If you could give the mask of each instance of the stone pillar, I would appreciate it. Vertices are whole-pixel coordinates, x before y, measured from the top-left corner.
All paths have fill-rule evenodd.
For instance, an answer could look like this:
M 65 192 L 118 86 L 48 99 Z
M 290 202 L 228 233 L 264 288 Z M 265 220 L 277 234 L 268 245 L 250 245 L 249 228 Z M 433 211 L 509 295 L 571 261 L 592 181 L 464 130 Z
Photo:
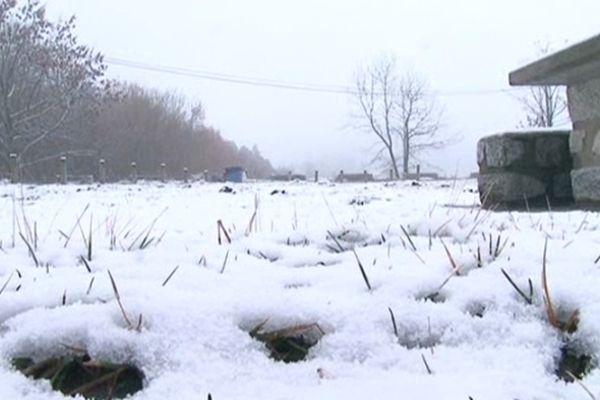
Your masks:
M 106 181 L 106 164 L 104 159 L 100 159 L 99 161 L 98 170 L 98 178 L 100 183 L 105 183 Z
M 164 183 L 167 181 L 166 164 L 167 163 L 162 163 L 160 164 L 161 172 L 161 182 Z
M 188 183 L 189 179 L 189 171 L 187 167 L 184 167 L 183 170 L 183 179 L 184 183 Z
M 584 207 L 600 208 L 600 34 L 529 64 L 510 73 L 509 78 L 510 85 L 525 86 L 567 86 L 568 108 L 573 127 L 569 145 L 573 160 L 573 169 L 570 174 L 573 196 L 577 204 Z
M 570 139 L 570 149 L 574 162 L 574 168 L 571 173 L 573 192 L 576 202 L 581 205 L 589 205 L 598 206 L 600 202 L 600 79 L 595 79 L 567 86 L 567 90 L 569 114 L 573 123 L 573 129 Z
M 136 162 L 131 162 L 131 179 L 132 183 L 137 183 L 138 175 Z
M 11 183 L 18 183 L 19 181 L 20 175 L 18 159 L 17 154 L 13 153 L 12 152 L 9 156 L 10 160 L 11 178 Z
M 59 160 L 60 160 L 60 181 L 63 185 L 67 183 L 67 157 L 65 156 L 61 156 Z

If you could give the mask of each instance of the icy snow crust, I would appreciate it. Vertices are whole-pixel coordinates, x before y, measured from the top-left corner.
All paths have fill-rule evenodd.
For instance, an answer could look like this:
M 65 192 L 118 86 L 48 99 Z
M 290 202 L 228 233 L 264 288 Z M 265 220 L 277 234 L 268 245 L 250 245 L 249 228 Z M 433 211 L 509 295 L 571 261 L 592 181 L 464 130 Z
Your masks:
M 582 387 L 557 380 L 554 372 L 564 336 L 548 324 L 542 301 L 541 277 L 543 241 L 548 238 L 548 280 L 553 302 L 561 312 L 581 311 L 580 327 L 570 340 L 595 358 L 600 352 L 600 273 L 594 261 L 600 252 L 599 214 L 586 212 L 492 213 L 479 210 L 474 181 L 459 182 L 427 182 L 416 188 L 407 183 L 383 184 L 248 183 L 234 186 L 236 194 L 220 193 L 220 184 L 155 184 L 88 186 L 0 186 L 0 287 L 8 282 L 0 297 L 0 399 L 63 399 L 47 382 L 28 380 L 10 367 L 12 356 L 41 358 L 86 348 L 94 359 L 134 363 L 146 373 L 145 387 L 133 399 L 205 399 L 210 391 L 214 399 L 468 399 L 589 399 Z M 285 364 L 271 360 L 263 344 L 249 337 L 248 331 L 267 318 L 266 330 L 316 322 L 326 333 L 303 362 Z M 107 270 L 114 276 L 125 310 L 134 324 L 143 315 L 141 333 L 128 328 L 115 299 Z M 534 287 L 534 305 L 527 305 L 500 272 L 502 267 L 525 292 L 530 277 Z M 18 232 L 32 232 L 37 225 L 39 268 L 35 264 Z M 435 301 L 426 300 L 453 272 L 442 239 L 459 267 L 459 275 L 452 276 Z M 93 254 L 89 273 L 79 259 L 88 253 L 83 238 L 88 235 L 91 218 Z M 594 393 L 600 392 L 600 375 L 596 369 L 582 381 Z M 159 216 L 148 237 L 154 240 L 142 250 L 134 240 Z M 489 255 L 489 236 L 507 243 L 499 256 Z M 228 230 L 233 243 L 217 244 L 217 220 Z M 368 291 L 351 248 L 355 249 L 373 288 Z M 388 308 L 395 313 L 399 337 L 395 337 Z M 252 230 L 248 228 L 258 198 L 258 213 Z M 401 227 L 405 227 L 417 249 L 413 251 Z M 476 255 L 479 245 L 483 267 L 478 269 Z M 329 231 L 347 251 L 340 252 Z M 163 287 L 163 282 L 177 265 L 178 269 Z M 66 248 L 64 238 L 73 232 Z M 79 224 L 75 223 L 89 203 Z

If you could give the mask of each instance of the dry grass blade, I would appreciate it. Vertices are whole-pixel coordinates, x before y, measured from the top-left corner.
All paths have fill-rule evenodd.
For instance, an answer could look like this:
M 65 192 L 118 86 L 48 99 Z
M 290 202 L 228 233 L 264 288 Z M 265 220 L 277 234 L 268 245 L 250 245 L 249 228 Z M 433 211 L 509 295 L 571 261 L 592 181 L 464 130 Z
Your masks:
M 434 231 L 432 235 L 433 237 L 437 237 L 442 230 L 453 220 L 451 219 L 449 219 L 441 225 Z
M 269 320 L 269 318 L 267 318 L 256 325 L 253 329 L 249 331 L 249 335 L 252 337 L 256 336 L 262 329 L 267 323 Z
M 325 335 L 325 331 L 322 329 L 318 323 L 314 323 L 300 324 L 294 325 L 271 331 L 265 332 L 261 332 L 262 328 L 268 320 L 268 319 L 260 323 L 257 327 L 256 327 L 249 332 L 250 336 L 268 341 L 271 341 L 280 338 L 293 336 L 300 335 L 307 333 L 316 329 L 320 335 Z
M 223 224 L 222 220 L 218 220 L 217 222 L 218 234 L 218 244 L 220 245 L 222 244 L 221 233 L 222 232 L 229 243 L 231 243 L 231 239 L 226 229 Z
M 143 324 L 143 315 L 144 314 L 140 313 L 138 318 L 138 322 L 136 327 L 136 331 L 139 332 L 141 332 Z
M 163 287 L 167 284 L 174 274 L 175 274 L 179 267 L 179 265 L 177 265 L 171 272 L 164 281 L 163 280 L 162 287 Z
M 481 201 L 482 206 L 486 206 L 487 204 L 487 200 L 493 189 L 496 184 L 496 182 L 492 182 L 491 184 L 486 190 L 483 194 Z M 474 220 L 477 221 L 481 212 L 484 208 L 480 207 L 477 212 L 475 216 Z
M 501 249 L 500 245 L 501 241 L 501 235 L 498 235 L 495 245 L 493 256 L 496 258 L 500 255 Z
M 94 280 L 95 282 L 95 277 L 92 277 L 89 284 L 86 292 L 86 296 L 90 294 L 93 286 Z
M 508 243 L 509 239 L 509 237 L 506 237 L 504 241 L 502 243 L 498 249 L 496 258 L 497 257 L 501 255 L 505 248 Z
M 398 339 L 399 336 L 396 320 L 393 312 L 391 308 L 388 307 L 388 309 L 390 316 L 393 328 L 394 334 Z
M 428 250 L 431 251 L 433 244 L 432 238 L 432 234 L 431 229 L 428 229 Z
M 88 261 L 92 261 L 93 238 L 92 235 L 93 217 L 93 213 L 90 217 L 89 235 L 88 238 L 88 251 L 87 258 L 88 256 Z
M 357 253 L 356 253 L 355 249 L 352 249 L 352 250 L 357 262 L 363 278 L 368 289 L 370 292 L 372 289 L 372 288 L 363 266 L 359 258 Z
M 342 252 L 346 251 L 344 248 L 332 232 L 328 230 L 327 232 L 328 236 L 332 239 L 337 246 L 338 247 L 338 251 L 336 252 Z M 335 248 L 334 248 L 330 246 L 328 247 L 335 251 Z
M 66 236 L 64 247 L 65 249 L 67 247 L 72 236 L 75 230 L 79 225 L 80 227 L 80 222 L 83 217 L 91 205 L 88 203 L 80 215 L 77 219 L 69 234 L 67 235 Z
M 225 255 L 221 270 L 220 269 L 220 274 L 223 274 L 225 270 L 227 263 L 229 254 L 229 250 L 228 250 Z
M 524 193 L 523 195 L 524 203 L 526 208 L 526 212 L 531 215 L 531 212 L 527 196 Z
M 433 373 L 424 355 L 425 354 L 421 354 L 421 357 L 427 371 L 429 375 L 433 374 Z
M 0 294 L 2 294 L 8 285 L 11 280 L 13 276 L 14 272 L 12 272 L 9 276 L 5 283 L 3 285 L 0 289 Z
M 19 235 L 23 241 L 26 245 L 28 249 L 30 255 L 33 259 L 36 266 L 37 267 L 39 267 L 40 263 L 38 259 L 32 246 L 23 235 L 20 231 L 19 234 Z
M 415 250 L 416 253 L 417 249 L 409 234 L 406 230 L 401 224 L 400 227 L 407 239 L 413 250 L 414 252 Z
M 111 270 L 107 270 L 110 279 L 114 294 L 125 321 L 127 325 L 130 329 L 133 329 L 133 325 L 128 317 L 126 312 L 123 306 L 121 301 L 119 292 L 114 279 L 110 271 Z
M 63 306 L 66 305 L 67 292 L 66 289 L 65 289 L 62 296 L 61 303 Z
M 458 266 L 450 252 L 448 248 L 442 239 L 440 237 L 440 241 L 442 244 L 446 254 L 452 266 L 453 273 L 457 275 L 460 275 L 460 271 Z
M 258 212 L 259 204 L 258 195 L 255 195 L 254 210 L 247 227 L 245 233 L 246 236 L 249 236 L 252 232 L 254 229 L 256 232 L 256 220 Z
M 441 291 L 445 286 L 451 279 L 452 277 L 456 276 L 456 273 L 454 271 L 449 274 L 438 288 L 437 290 L 427 297 L 432 298 L 433 298 L 439 295 Z
M 502 268 L 501 267 L 501 272 L 511 285 L 524 300 L 529 304 L 533 304 L 533 300 L 532 296 L 533 292 L 533 287 L 530 279 L 529 281 L 530 295 L 531 296 L 527 296 L 516 284 L 507 272 Z
M 67 395 L 73 397 L 78 394 L 83 394 L 87 393 L 91 391 L 97 387 L 106 383 L 112 380 L 115 382 L 116 380 L 123 371 L 125 371 L 125 368 L 121 368 L 116 371 L 103 376 L 102 377 L 88 383 L 86 383 L 70 391 Z M 107 398 L 112 399 L 112 395 Z
M 92 271 L 90 266 L 88 262 L 85 257 L 81 256 L 80 255 L 80 260 L 85 267 L 88 272 L 91 273 Z
M 595 259 L 594 264 L 597 264 L 600 260 L 600 255 Z
M 581 233 L 580 232 L 584 227 L 587 223 L 587 219 L 589 214 L 587 213 L 586 213 L 580 224 L 578 228 L 575 232 L 575 234 Z
M 594 394 L 585 386 L 581 380 L 570 371 L 569 370 L 565 370 L 565 372 L 573 381 L 578 383 L 582 388 L 589 396 L 592 400 L 596 400 L 596 398 Z
M 169 207 L 165 207 L 154 219 L 146 229 L 142 230 L 138 236 L 134 239 L 128 248 L 128 251 L 131 251 L 136 245 L 140 238 L 142 239 L 137 249 L 143 250 L 147 248 L 156 238 L 150 238 L 150 234 L 151 234 L 154 227 L 157 222 L 167 211 Z
M 78 226 L 80 234 L 84 243 L 85 248 L 88 248 L 88 240 L 84 232 L 83 228 L 79 222 L 78 221 Z
M 471 228 L 465 239 L 466 242 L 476 230 L 478 226 L 488 218 L 491 214 L 491 213 L 495 211 L 497 207 L 497 205 L 492 207 L 479 219 L 477 219 L 478 214 L 479 216 L 479 210 L 477 215 L 476 216 L 475 222 Z
M 553 326 L 559 329 L 561 328 L 561 324 L 558 318 L 554 307 L 551 300 L 548 286 L 547 277 L 547 246 L 548 240 L 546 239 L 544 244 L 543 257 L 542 276 L 542 280 L 543 298 L 549 322 Z
M 16 200 L 14 192 L 11 197 L 12 199 L 12 248 L 15 248 L 16 244 L 16 226 L 17 222 L 16 207 Z

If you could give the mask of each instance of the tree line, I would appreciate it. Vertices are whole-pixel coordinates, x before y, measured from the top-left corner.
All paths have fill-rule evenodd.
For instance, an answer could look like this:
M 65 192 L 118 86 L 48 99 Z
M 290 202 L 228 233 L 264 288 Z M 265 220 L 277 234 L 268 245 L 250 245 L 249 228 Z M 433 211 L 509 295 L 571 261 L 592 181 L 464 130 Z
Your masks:
M 79 175 L 97 175 L 99 160 L 104 158 L 109 179 L 123 179 L 131 172 L 131 162 L 135 162 L 140 175 L 159 175 L 161 162 L 166 164 L 167 172 L 174 177 L 182 173 L 184 166 L 192 174 L 206 171 L 218 176 L 225 167 L 235 165 L 243 166 L 251 177 L 267 177 L 273 170 L 270 162 L 263 157 L 255 145 L 251 150 L 224 139 L 218 130 L 206 124 L 202 104 L 189 105 L 183 97 L 173 93 L 151 90 L 135 85 L 112 81 L 105 76 L 107 68 L 102 54 L 78 42 L 74 33 L 75 18 L 59 22 L 48 21 L 44 6 L 36 0 L 30 0 L 21 5 L 15 0 L 0 0 L 0 175 L 12 176 L 17 172 L 22 180 L 48 181 L 53 179 L 58 171 L 58 159 L 66 156 L 70 174 Z

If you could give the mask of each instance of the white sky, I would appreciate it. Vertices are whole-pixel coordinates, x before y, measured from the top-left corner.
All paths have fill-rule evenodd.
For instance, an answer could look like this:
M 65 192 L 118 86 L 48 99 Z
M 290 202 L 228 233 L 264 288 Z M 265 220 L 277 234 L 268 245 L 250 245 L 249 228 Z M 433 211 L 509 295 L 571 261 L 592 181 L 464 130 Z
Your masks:
M 449 174 L 476 171 L 475 143 L 482 136 L 514 128 L 522 117 L 518 102 L 507 93 L 461 94 L 455 92 L 508 89 L 507 76 L 510 71 L 536 59 L 536 42 L 548 42 L 555 50 L 600 33 L 600 0 L 513 0 L 495 1 L 473 0 L 250 0 L 49 0 L 47 8 L 52 18 L 76 15 L 80 40 L 111 57 L 146 63 L 235 75 L 265 78 L 288 82 L 330 85 L 351 85 L 357 65 L 384 53 L 396 55 L 400 68 L 416 72 L 429 81 L 445 111 L 444 131 L 462 136 L 462 142 L 444 151 L 430 154 L 429 160 Z M 344 95 L 300 92 L 203 80 L 111 65 L 108 72 L 112 76 L 156 88 L 176 90 L 192 100 L 201 100 L 206 110 L 207 122 L 240 145 L 256 145 L 277 166 L 297 166 L 299 170 L 318 168 L 323 171 L 363 169 L 371 158 L 373 137 L 351 129 L 352 99 Z

